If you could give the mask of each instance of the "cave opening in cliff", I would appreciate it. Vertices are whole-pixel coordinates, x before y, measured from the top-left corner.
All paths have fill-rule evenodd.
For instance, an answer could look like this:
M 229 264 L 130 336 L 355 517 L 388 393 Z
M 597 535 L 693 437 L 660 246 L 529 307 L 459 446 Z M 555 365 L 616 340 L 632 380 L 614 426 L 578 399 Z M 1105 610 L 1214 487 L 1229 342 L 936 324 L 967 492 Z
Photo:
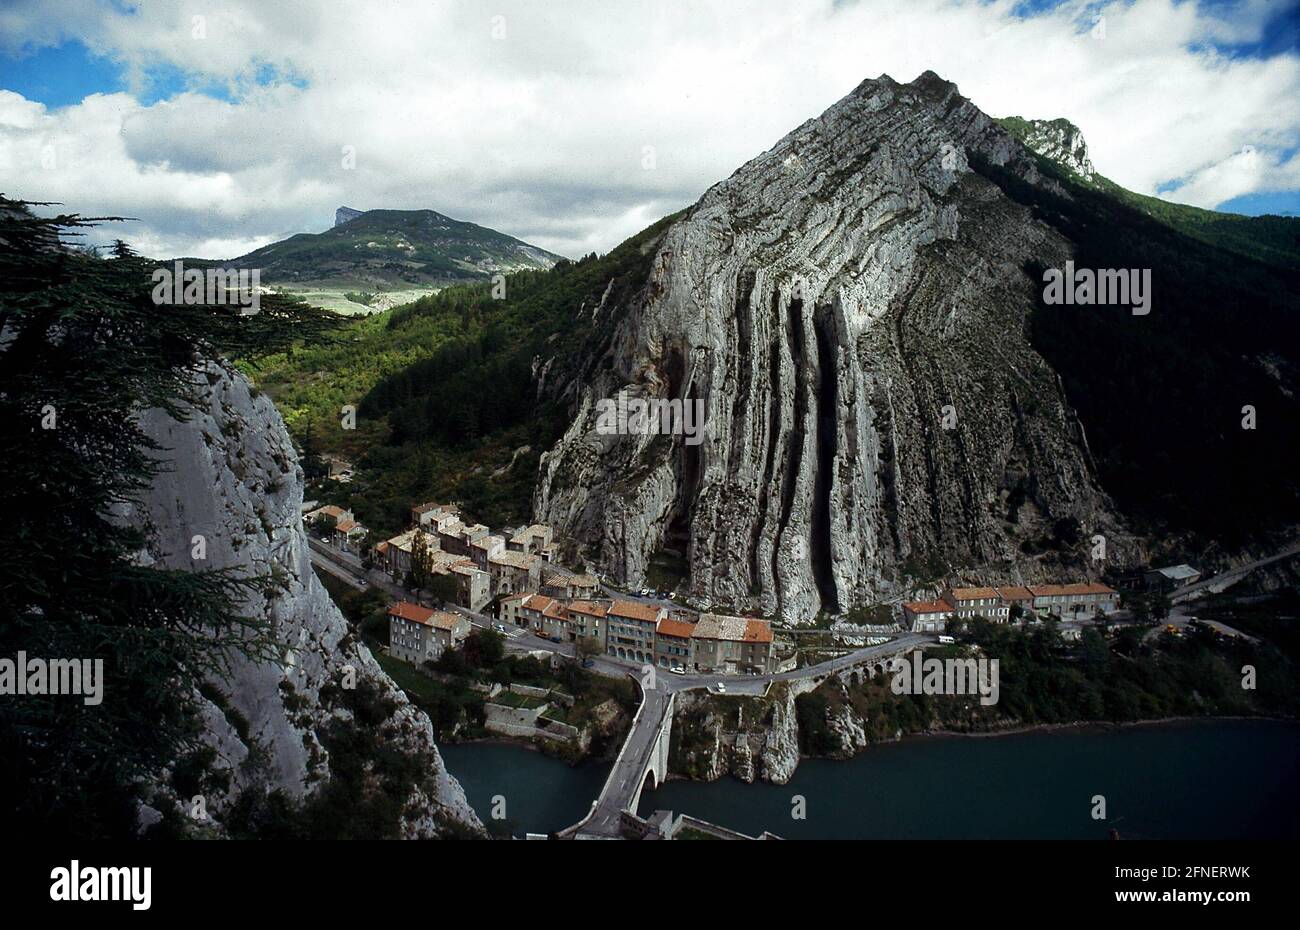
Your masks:
M 838 361 L 837 342 L 831 305 L 822 305 L 815 309 L 813 319 L 817 356 L 817 410 L 815 444 L 816 460 L 811 518 L 810 560 L 814 579 L 817 586 L 823 609 L 833 612 L 840 610 L 832 569 L 831 520 L 831 500 L 837 443 L 838 379 Z

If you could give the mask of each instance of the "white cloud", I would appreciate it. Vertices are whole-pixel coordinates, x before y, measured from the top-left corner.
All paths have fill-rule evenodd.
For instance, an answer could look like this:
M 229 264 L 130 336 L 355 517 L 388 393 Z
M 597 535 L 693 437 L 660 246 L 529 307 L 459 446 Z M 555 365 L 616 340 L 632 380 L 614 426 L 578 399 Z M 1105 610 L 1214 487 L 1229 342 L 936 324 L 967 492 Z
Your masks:
M 1242 192 L 1298 189 L 1295 166 L 1278 155 L 1300 143 L 1300 62 L 1295 55 L 1267 60 L 1227 60 L 1205 49 L 1208 42 L 1247 42 L 1258 36 L 1270 8 L 1260 1 L 1233 8 L 1231 20 L 1206 16 L 1189 3 L 1151 0 L 1093 8 L 1080 1 L 1025 21 L 1012 16 L 1013 2 L 787 0 L 763 4 L 724 2 L 706 4 L 507 0 L 434 5 L 402 2 L 269 4 L 252 1 L 145 3 L 132 15 L 64 0 L 17 0 L 0 13 L 0 50 L 74 37 L 126 64 L 139 92 L 149 68 L 165 62 L 193 75 L 197 87 L 220 81 L 236 96 L 233 105 L 192 92 L 146 107 L 135 94 L 102 94 L 55 112 L 0 91 L 0 166 L 9 195 L 60 201 L 83 213 L 124 213 L 141 218 L 125 232 L 147 253 L 228 256 L 287 234 L 329 226 L 335 206 L 428 208 L 488 225 L 567 255 L 606 249 L 668 211 L 680 208 L 806 119 L 815 116 L 865 78 L 887 73 L 904 81 L 933 68 L 993 115 L 1066 116 L 1081 125 L 1099 171 L 1146 194 L 1179 178 L 1173 198 L 1212 206 Z M 305 86 L 256 87 L 253 76 L 265 66 L 300 77 Z M 1243 171 L 1239 154 L 1248 145 L 1257 152 L 1253 170 Z M 342 168 L 343 146 L 355 146 L 356 169 Z M 1093 37 L 1093 11 L 1105 19 L 1105 38 Z M 646 146 L 654 147 L 654 169 L 642 167 Z M 195 16 L 203 16 L 204 38 L 195 38 Z

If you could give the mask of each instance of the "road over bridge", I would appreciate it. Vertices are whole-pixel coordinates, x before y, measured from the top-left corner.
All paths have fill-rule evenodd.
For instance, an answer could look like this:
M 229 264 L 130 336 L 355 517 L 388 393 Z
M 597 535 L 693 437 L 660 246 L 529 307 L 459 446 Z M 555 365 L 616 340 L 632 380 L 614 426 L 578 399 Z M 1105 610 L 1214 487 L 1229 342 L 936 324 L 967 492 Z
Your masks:
M 560 832 L 560 838 L 585 839 L 614 839 L 623 837 L 622 823 L 625 814 L 635 814 L 643 790 L 647 783 L 655 788 L 666 779 L 668 772 L 668 755 L 675 695 L 679 692 L 703 688 L 713 690 L 719 683 L 741 685 L 801 680 L 819 681 L 839 672 L 862 665 L 883 665 L 892 657 L 934 642 L 935 637 L 908 633 L 882 644 L 866 647 L 813 666 L 760 676 L 708 675 L 675 676 L 656 673 L 642 689 L 642 701 L 625 742 L 598 797 L 585 820 Z

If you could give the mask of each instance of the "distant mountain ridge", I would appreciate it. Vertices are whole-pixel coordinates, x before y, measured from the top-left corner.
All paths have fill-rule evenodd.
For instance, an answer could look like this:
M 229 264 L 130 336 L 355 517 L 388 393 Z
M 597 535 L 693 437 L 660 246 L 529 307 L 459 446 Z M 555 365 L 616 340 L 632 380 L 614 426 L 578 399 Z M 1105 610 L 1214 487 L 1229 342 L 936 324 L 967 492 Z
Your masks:
M 224 264 L 237 268 L 260 269 L 263 283 L 299 286 L 325 286 L 377 291 L 443 286 L 490 278 L 494 274 L 552 267 L 562 257 L 493 229 L 449 217 L 432 210 L 358 210 L 343 205 L 336 210 L 334 227 L 320 233 L 301 233 L 263 247 Z

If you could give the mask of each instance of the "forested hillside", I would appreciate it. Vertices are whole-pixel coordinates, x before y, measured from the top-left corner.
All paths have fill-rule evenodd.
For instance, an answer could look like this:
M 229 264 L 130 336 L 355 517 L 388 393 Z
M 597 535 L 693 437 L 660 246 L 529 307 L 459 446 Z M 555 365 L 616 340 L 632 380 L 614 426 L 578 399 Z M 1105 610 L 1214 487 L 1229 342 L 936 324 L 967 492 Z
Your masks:
M 533 378 L 534 359 L 553 358 L 551 379 L 581 376 L 571 367 L 587 355 L 576 352 L 608 338 L 615 320 L 594 312 L 599 305 L 620 308 L 645 279 L 655 242 L 676 216 L 663 219 L 602 257 L 592 254 L 576 262 L 562 261 L 550 270 L 517 272 L 506 277 L 503 297 L 496 299 L 491 283 L 459 285 L 388 312 L 348 322 L 334 341 L 246 361 L 243 368 L 275 401 L 308 457 L 336 453 L 357 465 L 355 481 L 327 489 L 332 501 L 352 507 L 361 521 L 380 533 L 403 526 L 412 501 L 437 498 L 462 500 L 467 512 L 494 527 L 528 518 L 539 455 L 567 424 L 550 404 L 537 401 Z M 343 429 L 341 409 L 347 404 L 357 407 L 356 429 Z

